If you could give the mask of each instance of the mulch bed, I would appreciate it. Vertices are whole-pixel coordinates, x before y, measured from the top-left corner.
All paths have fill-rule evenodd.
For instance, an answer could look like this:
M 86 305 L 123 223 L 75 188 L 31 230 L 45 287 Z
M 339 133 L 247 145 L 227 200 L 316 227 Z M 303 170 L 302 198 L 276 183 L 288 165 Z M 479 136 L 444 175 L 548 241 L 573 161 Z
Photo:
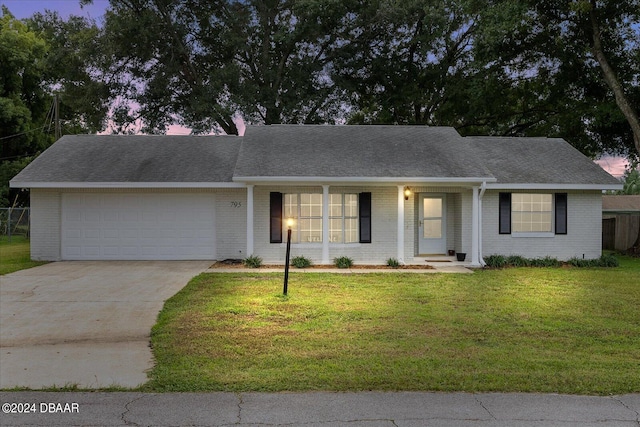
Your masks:
M 348 269 L 362 269 L 391 270 L 395 269 L 406 270 L 422 269 L 424 270 L 433 269 L 435 268 L 429 265 L 405 265 L 394 268 L 384 265 L 353 265 Z M 213 264 L 210 268 L 235 268 L 240 269 L 245 267 L 241 260 L 226 260 L 222 261 L 219 261 Z M 274 264 L 266 264 L 259 267 L 262 269 L 280 269 L 284 270 L 284 265 Z M 305 269 L 334 269 L 338 267 L 333 265 L 313 265 Z M 289 270 L 296 271 L 296 267 L 291 266 Z

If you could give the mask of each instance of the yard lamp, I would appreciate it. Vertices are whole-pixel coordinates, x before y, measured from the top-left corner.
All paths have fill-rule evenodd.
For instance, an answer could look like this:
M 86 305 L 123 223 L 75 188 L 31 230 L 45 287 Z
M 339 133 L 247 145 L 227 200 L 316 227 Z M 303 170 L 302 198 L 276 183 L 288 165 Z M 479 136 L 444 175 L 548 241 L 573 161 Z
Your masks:
M 285 268 L 284 279 L 283 294 L 287 296 L 288 288 L 288 280 L 289 266 L 290 254 L 291 236 L 292 228 L 294 224 L 294 218 L 288 218 L 286 222 L 287 226 L 287 238 L 286 255 Z

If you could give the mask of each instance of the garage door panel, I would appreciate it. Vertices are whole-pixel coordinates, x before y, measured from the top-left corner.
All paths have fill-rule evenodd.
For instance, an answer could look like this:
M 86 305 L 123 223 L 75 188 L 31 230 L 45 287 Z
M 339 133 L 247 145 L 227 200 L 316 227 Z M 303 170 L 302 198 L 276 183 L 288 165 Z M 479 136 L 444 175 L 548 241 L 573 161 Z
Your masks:
M 135 194 L 88 193 L 78 194 L 68 193 L 63 195 L 62 251 L 64 259 L 120 259 L 124 260 L 175 259 L 215 259 L 215 196 L 211 194 L 177 194 L 173 193 Z

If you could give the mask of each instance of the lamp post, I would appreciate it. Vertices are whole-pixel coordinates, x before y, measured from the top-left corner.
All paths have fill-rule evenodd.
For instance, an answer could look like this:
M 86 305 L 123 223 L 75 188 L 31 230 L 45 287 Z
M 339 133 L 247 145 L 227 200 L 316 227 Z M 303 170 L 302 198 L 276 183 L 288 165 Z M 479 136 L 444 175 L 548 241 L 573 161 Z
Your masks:
M 288 289 L 288 281 L 289 267 L 290 253 L 291 235 L 293 223 L 294 223 L 293 218 L 287 218 L 287 239 L 286 254 L 285 269 L 284 278 L 283 295 L 287 295 Z

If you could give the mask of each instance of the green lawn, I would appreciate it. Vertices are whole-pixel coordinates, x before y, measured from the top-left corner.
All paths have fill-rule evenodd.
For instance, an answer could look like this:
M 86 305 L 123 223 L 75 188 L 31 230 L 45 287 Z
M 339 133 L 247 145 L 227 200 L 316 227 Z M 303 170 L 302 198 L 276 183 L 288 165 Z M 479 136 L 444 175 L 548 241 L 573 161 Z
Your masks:
M 29 240 L 22 236 L 13 236 L 10 242 L 7 236 L 0 236 L 0 275 L 6 274 L 44 264 L 47 262 L 35 261 L 30 260 L 30 245 Z
M 640 392 L 640 260 L 622 259 L 619 269 L 527 268 L 479 271 L 472 275 L 440 274 L 379 274 L 351 275 L 291 273 L 288 298 L 281 296 L 282 274 L 201 274 L 166 304 L 152 333 L 152 343 L 157 362 L 144 389 L 155 391 L 412 390 L 557 392 L 561 393 L 598 394 Z

